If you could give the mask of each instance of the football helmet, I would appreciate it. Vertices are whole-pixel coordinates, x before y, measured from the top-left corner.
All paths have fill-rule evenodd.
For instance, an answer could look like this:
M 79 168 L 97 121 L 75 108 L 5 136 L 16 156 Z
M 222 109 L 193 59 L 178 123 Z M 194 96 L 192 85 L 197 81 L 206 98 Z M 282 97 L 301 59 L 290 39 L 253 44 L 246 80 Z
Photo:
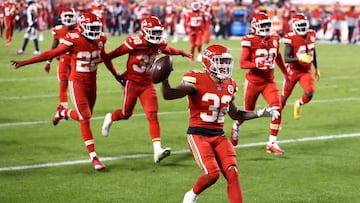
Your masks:
M 252 28 L 255 35 L 262 36 L 266 36 L 270 34 L 272 30 L 272 22 L 266 13 L 261 12 L 259 13 L 258 13 L 252 18 L 251 23 L 251 28 Z
M 80 16 L 79 23 L 79 25 L 81 32 L 82 35 L 91 40 L 95 40 L 99 38 L 102 32 L 102 25 L 101 21 L 95 14 L 88 12 Z
M 76 14 L 74 9 L 72 8 L 65 8 L 61 13 L 60 17 L 61 19 L 62 24 L 68 26 L 72 26 L 76 24 Z
M 192 10 L 195 11 L 199 11 L 201 7 L 201 4 L 199 0 L 193 0 L 190 5 Z
M 306 16 L 302 13 L 296 13 L 292 18 L 291 22 L 293 31 L 298 34 L 301 35 L 306 35 L 309 29 L 309 23 Z
M 225 80 L 231 76 L 233 69 L 233 59 L 228 49 L 222 45 L 216 44 L 215 45 L 211 45 L 204 50 L 202 57 L 202 65 L 204 70 L 215 77 L 221 81 Z
M 166 35 L 162 24 L 158 18 L 154 16 L 153 16 L 146 18 L 142 21 L 141 26 L 141 32 L 144 37 L 144 39 L 148 42 L 152 44 L 159 44 L 162 40 L 166 39 Z

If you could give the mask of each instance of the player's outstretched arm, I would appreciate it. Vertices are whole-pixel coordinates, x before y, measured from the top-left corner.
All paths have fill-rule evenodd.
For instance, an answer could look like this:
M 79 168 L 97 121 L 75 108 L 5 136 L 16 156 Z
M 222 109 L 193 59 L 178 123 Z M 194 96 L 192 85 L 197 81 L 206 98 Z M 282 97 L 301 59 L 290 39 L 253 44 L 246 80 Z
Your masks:
M 177 49 L 169 46 L 167 46 L 163 51 L 162 53 L 169 55 L 182 55 L 184 57 L 191 58 L 192 56 L 193 55 L 182 50 Z
M 161 91 L 162 95 L 165 100 L 171 100 L 181 98 L 191 93 L 193 93 L 197 91 L 195 86 L 192 83 L 186 82 L 181 83 L 180 85 L 175 88 L 172 88 L 169 83 L 168 80 L 168 78 L 161 83 Z

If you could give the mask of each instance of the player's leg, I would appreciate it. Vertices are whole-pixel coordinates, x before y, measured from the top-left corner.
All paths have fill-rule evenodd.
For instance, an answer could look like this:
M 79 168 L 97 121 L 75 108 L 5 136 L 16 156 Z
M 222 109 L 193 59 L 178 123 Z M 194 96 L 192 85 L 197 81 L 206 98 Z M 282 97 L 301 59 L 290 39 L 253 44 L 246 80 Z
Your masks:
M 215 150 L 217 155 L 219 164 L 222 172 L 227 182 L 227 192 L 230 202 L 239 203 L 243 202 L 242 191 L 239 178 L 238 171 L 236 156 L 236 153 L 227 140 L 222 137 L 219 137 L 219 139 L 223 139 L 218 146 L 216 146 Z
M 274 82 L 272 82 L 267 84 L 263 91 L 263 95 L 265 100 L 266 100 L 269 105 L 269 107 L 279 107 L 279 109 L 278 110 L 280 114 L 278 118 L 274 119 L 275 118 L 271 118 L 270 125 L 270 130 L 269 141 L 265 150 L 269 153 L 279 154 L 283 154 L 285 151 L 281 149 L 277 143 L 277 137 L 280 129 L 282 118 L 282 112 L 281 99 L 280 92 L 279 92 L 277 84 Z
M 294 118 L 296 119 L 300 119 L 301 113 L 301 106 L 305 104 L 310 102 L 312 98 L 315 91 L 315 80 L 311 72 L 307 73 L 305 73 L 300 77 L 299 82 L 300 85 L 304 91 L 301 98 L 295 101 L 294 106 Z
M 197 32 L 196 36 L 196 40 L 197 54 L 198 54 L 197 57 L 197 61 L 200 62 L 202 61 L 202 55 L 201 53 L 203 41 L 203 33 L 201 32 Z
M 154 156 L 154 162 L 157 163 L 159 162 L 163 159 L 170 155 L 172 149 L 168 148 L 164 148 L 164 150 L 161 146 L 160 129 L 160 125 L 158 119 L 158 100 L 154 86 L 152 84 L 147 86 L 146 86 L 142 92 L 139 96 L 139 99 L 141 103 L 148 122 L 149 129 L 149 133 L 153 144 Z
M 67 56 L 61 56 L 59 61 L 58 62 L 57 72 L 59 83 L 59 93 L 58 93 L 60 105 L 65 106 L 63 107 L 68 108 L 68 98 L 67 94 L 68 88 L 68 80 L 70 73 L 70 55 L 65 55 Z
M 202 192 L 208 188 L 215 183 L 218 179 L 220 175 L 220 169 L 217 162 L 213 147 L 212 146 L 211 141 L 214 137 L 201 136 L 197 135 L 187 135 L 188 142 L 188 146 L 192 154 L 200 169 L 203 173 L 197 180 L 191 190 L 190 190 L 185 194 L 183 203 L 195 202 L 200 194 Z
M 102 128 L 102 135 L 106 137 L 107 136 L 109 135 L 110 129 L 114 121 L 122 120 L 126 120 L 132 116 L 137 100 L 137 98 L 142 87 L 133 82 L 128 80 L 125 84 L 123 88 L 122 95 L 123 100 L 122 101 L 122 107 L 121 109 L 117 109 L 111 113 L 107 113 L 104 120 Z

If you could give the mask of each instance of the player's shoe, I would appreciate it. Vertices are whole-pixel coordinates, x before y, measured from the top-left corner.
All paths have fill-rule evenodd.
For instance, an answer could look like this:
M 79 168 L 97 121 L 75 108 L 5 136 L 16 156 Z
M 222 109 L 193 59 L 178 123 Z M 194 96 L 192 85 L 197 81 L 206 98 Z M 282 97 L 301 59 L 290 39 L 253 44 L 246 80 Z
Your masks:
M 16 53 L 19 55 L 21 55 L 25 52 L 21 49 L 19 49 L 19 51 L 18 49 Z
M 62 116 L 61 113 L 64 109 L 65 111 L 65 107 L 61 106 L 63 105 L 58 105 L 56 113 L 53 119 L 53 125 L 56 126 L 59 122 L 59 121 L 65 117 L 67 120 L 67 116 Z
M 171 148 L 165 148 L 158 152 L 154 152 L 154 162 L 157 163 L 158 163 L 163 159 L 169 156 L 170 156 L 171 152 Z
M 111 118 L 112 114 L 111 113 L 107 113 L 104 120 L 102 128 L 102 135 L 105 137 L 107 137 L 109 134 L 112 123 L 112 119 Z
M 92 160 L 92 164 L 95 170 L 99 171 L 104 169 L 105 167 L 105 165 L 97 158 L 99 157 L 94 157 Z
M 238 121 L 236 120 L 233 124 L 230 134 L 230 140 L 233 146 L 237 146 L 238 142 L 239 136 L 240 125 Z
M 273 153 L 277 155 L 281 155 L 285 153 L 285 151 L 280 148 L 277 143 L 271 143 L 273 144 L 268 144 L 266 147 L 266 152 L 269 153 Z
M 195 193 L 191 190 L 189 191 L 186 193 L 185 193 L 183 201 L 183 203 L 196 203 L 197 199 L 198 199 L 198 195 L 194 194 Z
M 294 104 L 294 118 L 297 120 L 299 120 L 301 115 L 301 110 L 299 105 L 298 107 L 298 101 L 295 101 Z
M 40 51 L 36 51 L 36 49 L 33 53 L 34 56 L 35 54 L 35 56 L 40 54 Z
M 198 62 L 201 62 L 202 60 L 202 54 L 198 54 L 197 59 Z

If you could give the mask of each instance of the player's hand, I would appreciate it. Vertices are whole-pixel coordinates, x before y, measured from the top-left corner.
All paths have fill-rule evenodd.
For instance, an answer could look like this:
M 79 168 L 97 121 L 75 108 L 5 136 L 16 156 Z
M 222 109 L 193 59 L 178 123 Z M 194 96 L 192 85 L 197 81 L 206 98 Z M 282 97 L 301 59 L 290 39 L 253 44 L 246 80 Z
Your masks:
M 190 53 L 188 53 L 184 51 L 183 50 L 181 54 L 183 57 L 192 58 L 193 55 Z
M 299 59 L 299 61 L 306 64 L 310 64 L 312 61 L 312 56 L 308 54 L 306 54 L 302 55 Z
M 259 59 L 261 60 L 256 60 L 256 67 L 259 69 L 267 69 L 271 67 L 272 65 L 271 61 L 266 59 Z
M 118 82 L 123 86 L 125 86 L 126 80 L 125 74 L 124 73 L 120 74 L 118 73 L 115 77 Z
M 262 109 L 259 109 L 256 113 L 258 117 L 272 117 L 272 120 L 274 120 L 278 118 L 279 118 L 280 114 L 281 113 L 277 110 L 281 108 L 276 106 L 274 107 L 266 107 Z
M 21 61 L 11 60 L 11 64 L 15 66 L 15 69 L 17 69 L 27 64 L 26 61 Z
M 320 79 L 320 72 L 318 68 L 316 68 L 315 71 L 315 78 L 318 82 Z
M 48 73 L 50 72 L 51 64 L 50 62 L 47 62 L 44 68 L 45 72 Z

